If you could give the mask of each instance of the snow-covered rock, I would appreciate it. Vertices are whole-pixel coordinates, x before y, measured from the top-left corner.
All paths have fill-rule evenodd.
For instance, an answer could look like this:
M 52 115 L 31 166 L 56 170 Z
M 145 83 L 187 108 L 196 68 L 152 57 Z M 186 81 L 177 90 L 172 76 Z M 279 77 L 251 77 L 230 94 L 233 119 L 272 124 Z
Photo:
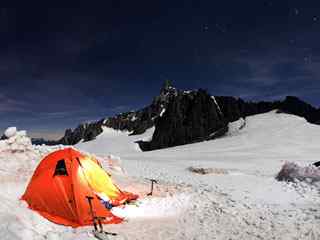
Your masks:
M 240 118 L 240 119 L 234 122 L 229 123 L 228 126 L 228 130 L 227 134 L 228 136 L 232 136 L 238 134 L 244 127 L 245 129 L 246 124 L 246 120 L 242 118 Z
M 276 177 L 277 180 L 282 181 L 289 181 L 293 182 L 298 181 L 303 181 L 307 183 L 311 183 L 320 182 L 320 168 L 315 166 L 311 165 L 304 167 L 302 167 L 295 163 L 291 162 L 286 162 L 282 167 L 281 171 L 280 171 Z

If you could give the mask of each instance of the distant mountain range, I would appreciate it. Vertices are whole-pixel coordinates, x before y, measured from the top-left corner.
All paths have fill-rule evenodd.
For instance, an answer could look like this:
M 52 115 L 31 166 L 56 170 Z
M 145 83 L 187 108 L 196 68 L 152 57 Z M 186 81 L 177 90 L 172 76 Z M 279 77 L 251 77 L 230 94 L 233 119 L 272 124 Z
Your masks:
M 309 122 L 315 124 L 320 124 L 320 110 L 294 96 L 287 96 L 284 100 L 271 102 L 266 101 L 256 102 L 247 102 L 240 98 L 228 96 L 210 96 L 207 91 L 202 89 L 191 91 L 181 91 L 171 86 L 170 82 L 166 82 L 160 91 L 160 94 L 154 98 L 150 105 L 136 111 L 132 111 L 124 113 L 111 117 L 99 120 L 95 122 L 81 124 L 73 130 L 67 129 L 64 136 L 59 141 L 46 141 L 42 139 L 33 139 L 33 144 L 45 144 L 52 145 L 56 144 L 73 145 L 82 140 L 87 141 L 92 140 L 102 132 L 103 126 L 119 130 L 127 130 L 133 135 L 138 135 L 143 133 L 149 128 L 154 126 L 155 130 L 151 142 L 145 142 L 142 141 L 138 142 L 142 150 L 146 151 L 170 147 L 212 139 L 223 136 L 228 130 L 228 123 L 252 115 L 268 112 L 276 109 L 280 112 L 292 114 L 303 117 Z

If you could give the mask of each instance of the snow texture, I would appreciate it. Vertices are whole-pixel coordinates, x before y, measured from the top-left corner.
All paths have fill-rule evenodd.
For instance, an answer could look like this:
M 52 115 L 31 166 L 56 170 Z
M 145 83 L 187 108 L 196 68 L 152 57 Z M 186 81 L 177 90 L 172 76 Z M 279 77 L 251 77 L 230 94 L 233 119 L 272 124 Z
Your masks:
M 217 99 L 213 96 L 210 97 L 214 100 L 214 101 L 217 108 L 219 112 L 219 113 L 223 115 L 220 107 L 216 100 Z

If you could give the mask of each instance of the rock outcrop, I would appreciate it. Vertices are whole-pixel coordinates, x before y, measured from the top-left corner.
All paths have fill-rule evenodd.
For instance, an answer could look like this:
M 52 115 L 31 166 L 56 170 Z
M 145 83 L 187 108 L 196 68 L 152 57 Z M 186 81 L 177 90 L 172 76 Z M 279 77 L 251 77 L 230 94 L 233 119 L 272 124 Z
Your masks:
M 267 101 L 253 102 L 246 102 L 240 98 L 231 97 L 227 96 L 217 96 L 216 99 L 226 119 L 230 122 L 235 121 L 241 117 L 246 118 L 244 117 L 267 112 L 273 110 L 278 109 L 278 111 L 303 117 L 309 122 L 315 124 L 320 124 L 320 110 L 294 96 L 287 96 L 283 101 L 265 102 Z
M 149 142 L 140 142 L 140 147 L 144 150 L 151 150 L 170 147 L 190 143 L 211 139 L 215 137 L 223 135 L 227 130 L 228 123 L 225 119 L 216 102 L 206 91 L 199 89 L 201 90 L 186 93 L 184 92 L 180 92 L 170 101 L 164 114 L 156 120 L 155 129 L 152 140 Z
M 246 102 L 240 98 L 238 98 L 227 96 L 215 96 L 216 100 L 223 114 L 227 121 L 232 122 L 237 120 L 240 118 L 244 118 L 247 116 L 263 113 L 276 109 L 280 106 L 280 102 L 267 102 L 263 101 L 259 102 Z
M 311 105 L 303 101 L 296 97 L 292 96 L 287 96 L 285 100 L 281 102 L 279 107 L 277 108 L 281 111 L 286 113 L 293 114 L 298 116 L 303 117 L 309 122 L 315 124 L 320 124 L 320 109 L 317 109 Z

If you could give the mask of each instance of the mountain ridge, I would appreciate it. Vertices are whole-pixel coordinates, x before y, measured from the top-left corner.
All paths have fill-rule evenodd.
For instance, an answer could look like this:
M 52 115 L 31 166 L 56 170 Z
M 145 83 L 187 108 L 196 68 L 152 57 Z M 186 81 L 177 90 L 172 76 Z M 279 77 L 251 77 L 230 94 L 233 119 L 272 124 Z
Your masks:
M 151 104 L 143 108 L 137 110 L 119 114 L 115 116 L 102 119 L 95 122 L 79 124 L 75 129 L 67 129 L 64 136 L 58 141 L 41 142 L 49 145 L 58 144 L 69 145 L 73 145 L 81 141 L 91 141 L 102 132 L 102 126 L 108 127 L 118 130 L 125 130 L 129 132 L 133 135 L 138 135 L 143 133 L 150 127 L 155 126 L 155 131 L 152 140 L 148 142 L 139 141 L 140 148 L 145 151 L 164 148 L 196 142 L 213 139 L 224 135 L 228 130 L 228 123 L 249 116 L 266 112 L 277 109 L 278 111 L 296 115 L 304 118 L 309 122 L 315 124 L 320 124 L 320 110 L 294 96 L 287 96 L 283 101 L 265 101 L 253 102 L 230 96 L 212 96 L 205 90 L 201 89 L 190 91 L 182 91 L 172 87 L 170 83 L 166 82 L 160 91 L 159 95 L 153 98 Z M 36 144 L 42 143 L 38 140 L 33 142 Z

